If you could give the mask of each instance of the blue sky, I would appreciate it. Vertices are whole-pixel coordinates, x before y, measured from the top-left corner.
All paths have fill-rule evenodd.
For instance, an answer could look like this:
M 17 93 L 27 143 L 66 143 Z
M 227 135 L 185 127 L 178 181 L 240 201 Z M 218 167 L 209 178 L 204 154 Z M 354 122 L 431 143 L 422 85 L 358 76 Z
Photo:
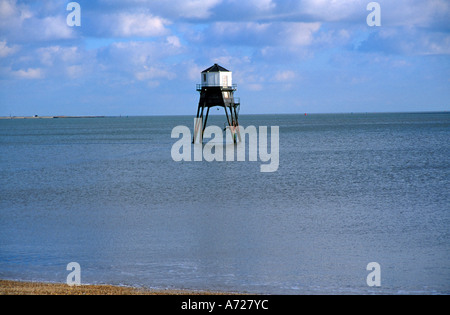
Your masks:
M 71 27 L 66 24 L 68 0 L 0 0 L 0 116 L 42 115 L 195 115 L 199 96 L 194 87 L 200 82 L 200 72 L 216 62 L 233 72 L 233 83 L 238 84 L 237 95 L 241 97 L 241 114 L 270 113 L 321 113 L 411 111 L 437 111 L 450 110 L 450 0 L 380 0 L 381 26 L 369 27 L 366 22 L 368 0 L 78 0 L 81 7 L 81 27 Z

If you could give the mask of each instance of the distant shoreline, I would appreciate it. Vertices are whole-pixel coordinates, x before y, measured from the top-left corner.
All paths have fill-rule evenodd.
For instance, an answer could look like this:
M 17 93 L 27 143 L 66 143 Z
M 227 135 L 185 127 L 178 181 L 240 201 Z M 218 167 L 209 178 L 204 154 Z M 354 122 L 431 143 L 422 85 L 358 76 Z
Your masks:
M 40 116 L 34 115 L 36 116 L 4 116 L 0 117 L 0 119 L 57 119 L 76 118 L 104 118 L 107 116 Z
M 20 281 L 0 280 L 0 295 L 228 295 L 233 293 L 206 291 L 174 290 L 157 290 L 122 286 L 104 285 L 90 285 L 70 286 L 66 284 L 58 283 L 28 282 Z
M 417 115 L 430 114 L 450 114 L 450 111 L 409 111 L 399 112 L 393 111 L 395 112 L 338 112 L 322 113 L 318 112 L 288 113 L 251 113 L 241 114 L 244 116 L 267 116 L 278 115 L 276 116 L 295 115 L 307 116 L 314 115 L 368 115 L 391 114 L 413 114 Z M 195 116 L 195 114 L 186 114 L 174 115 L 163 114 L 159 115 L 92 115 L 79 115 L 73 116 L 61 115 L 37 116 L 39 115 L 29 116 L 0 116 L 0 120 L 17 119 L 56 119 L 85 118 L 118 118 L 141 117 L 188 117 Z

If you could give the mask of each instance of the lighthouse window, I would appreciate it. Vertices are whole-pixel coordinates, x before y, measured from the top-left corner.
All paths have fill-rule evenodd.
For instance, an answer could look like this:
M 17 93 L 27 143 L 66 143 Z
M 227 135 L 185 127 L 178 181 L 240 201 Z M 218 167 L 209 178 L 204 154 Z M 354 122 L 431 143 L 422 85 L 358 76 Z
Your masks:
M 223 86 L 228 86 L 228 76 L 224 76 L 223 79 Z
M 206 74 L 203 74 L 203 81 L 206 82 Z

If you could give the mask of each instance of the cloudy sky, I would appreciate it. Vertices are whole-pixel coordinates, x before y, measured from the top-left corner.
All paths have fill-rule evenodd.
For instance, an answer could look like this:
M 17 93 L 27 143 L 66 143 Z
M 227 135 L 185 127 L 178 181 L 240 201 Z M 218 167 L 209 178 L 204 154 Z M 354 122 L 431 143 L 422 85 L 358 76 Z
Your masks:
M 381 26 L 369 27 L 367 21 L 369 0 L 81 0 L 81 26 L 67 26 L 67 4 L 71 1 L 59 0 L 0 0 L 0 116 L 19 115 L 161 115 L 181 114 L 195 115 L 199 96 L 194 87 L 200 80 L 200 72 L 216 62 L 233 72 L 233 83 L 238 84 L 238 94 L 241 98 L 241 114 L 260 113 L 312 113 L 450 110 L 450 0 L 379 0 L 381 11 Z

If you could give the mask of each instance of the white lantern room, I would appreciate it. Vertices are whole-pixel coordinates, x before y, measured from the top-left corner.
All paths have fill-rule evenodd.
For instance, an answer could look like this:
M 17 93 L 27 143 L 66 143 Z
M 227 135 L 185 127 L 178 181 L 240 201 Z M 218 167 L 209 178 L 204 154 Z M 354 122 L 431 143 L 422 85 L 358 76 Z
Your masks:
M 232 72 L 224 68 L 217 64 L 214 64 L 213 66 L 205 70 L 201 74 L 201 86 L 211 86 L 232 87 Z

